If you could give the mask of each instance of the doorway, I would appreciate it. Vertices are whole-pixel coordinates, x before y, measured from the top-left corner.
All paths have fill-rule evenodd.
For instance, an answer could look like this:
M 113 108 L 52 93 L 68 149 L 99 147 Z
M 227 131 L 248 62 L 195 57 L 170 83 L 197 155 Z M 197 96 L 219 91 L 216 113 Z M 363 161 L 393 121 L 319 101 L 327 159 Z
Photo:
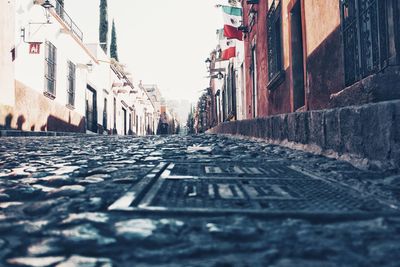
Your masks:
M 127 110 L 124 108 L 122 108 L 123 114 L 123 134 L 126 135 L 127 135 Z
M 132 113 L 129 113 L 129 129 L 128 134 L 131 135 L 132 135 Z
M 92 132 L 97 133 L 97 95 L 96 90 L 91 87 L 87 84 L 86 95 L 86 128 L 87 130 Z
M 297 0 L 290 12 L 291 42 L 291 70 L 292 74 L 293 106 L 294 112 L 300 108 L 302 108 L 305 104 L 305 96 L 304 75 L 305 77 L 304 68 L 303 36 L 302 21 L 301 4 L 301 0 Z

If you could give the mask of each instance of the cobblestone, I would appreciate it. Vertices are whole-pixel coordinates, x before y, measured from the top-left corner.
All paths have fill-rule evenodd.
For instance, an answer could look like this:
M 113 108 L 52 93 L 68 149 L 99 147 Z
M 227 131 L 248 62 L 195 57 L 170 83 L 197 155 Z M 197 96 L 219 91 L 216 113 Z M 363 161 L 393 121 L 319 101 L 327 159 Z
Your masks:
M 359 170 L 346 163 L 265 143 L 212 135 L 173 136 L 138 138 L 123 137 L 81 136 L 14 138 L 0 138 L 0 266 L 224 266 L 398 266 L 400 246 L 400 178 L 398 174 Z M 121 205 L 129 209 L 109 209 Z

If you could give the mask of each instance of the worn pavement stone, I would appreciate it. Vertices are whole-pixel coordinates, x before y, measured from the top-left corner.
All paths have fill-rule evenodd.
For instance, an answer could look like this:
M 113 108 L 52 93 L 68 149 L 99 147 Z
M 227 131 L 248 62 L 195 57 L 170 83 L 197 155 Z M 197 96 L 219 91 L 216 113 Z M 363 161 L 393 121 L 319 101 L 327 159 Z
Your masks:
M 258 168 L 272 163 L 290 166 L 311 175 L 308 179 L 322 180 L 339 188 L 344 188 L 371 200 L 359 205 L 367 211 L 375 211 L 372 200 L 378 200 L 384 206 L 397 211 L 400 204 L 400 177 L 396 173 L 373 171 L 362 171 L 346 163 L 257 141 L 213 135 L 147 137 L 89 136 L 76 136 L 57 137 L 0 138 L 0 266 L 206 266 L 398 266 L 400 243 L 400 220 L 397 214 L 372 216 L 368 218 L 346 219 L 296 218 L 290 214 L 274 217 L 230 213 L 225 215 L 217 214 L 202 215 L 149 212 L 145 213 L 110 211 L 109 206 L 137 185 L 161 162 L 182 162 L 193 167 L 180 170 L 188 175 L 206 171 L 198 169 L 196 163 L 201 162 L 230 165 L 249 164 L 246 171 L 253 174 L 258 183 L 270 178 L 257 174 Z M 336 125 L 340 114 L 333 113 L 327 118 L 330 142 L 338 141 Z M 269 205 L 268 197 L 277 198 L 284 188 L 265 187 L 267 200 L 261 203 Z M 307 137 L 296 136 L 296 128 L 284 129 L 287 134 L 275 137 L 282 139 L 302 140 Z M 321 114 L 311 112 L 309 117 L 301 118 L 311 124 L 321 124 Z M 278 182 L 286 183 L 288 174 L 275 169 L 270 171 Z M 280 125 L 296 125 L 288 122 L 297 120 L 294 114 L 278 116 L 273 120 L 288 121 Z M 242 170 L 234 169 L 237 175 L 223 176 L 226 181 L 243 178 Z M 194 192 L 188 185 L 183 191 L 192 196 L 205 196 L 205 192 Z M 229 187 L 218 192 L 221 196 L 236 197 L 229 194 Z M 226 209 L 240 202 L 218 203 Z M 209 169 L 208 171 L 217 178 L 219 169 Z M 298 184 L 305 183 L 304 175 L 297 178 Z M 319 192 L 313 193 L 321 198 L 329 197 Z M 352 127 L 356 122 L 349 121 L 344 127 Z M 282 129 L 274 129 L 271 135 L 275 136 Z M 164 203 L 165 208 L 173 204 L 171 195 L 171 203 Z M 238 122 L 235 127 L 242 127 L 244 122 Z M 269 119 L 261 120 L 266 126 Z M 213 204 L 206 198 L 204 203 Z M 310 141 L 314 138 L 310 131 Z M 395 145 L 399 139 L 393 138 Z M 398 129 L 391 128 L 396 134 Z

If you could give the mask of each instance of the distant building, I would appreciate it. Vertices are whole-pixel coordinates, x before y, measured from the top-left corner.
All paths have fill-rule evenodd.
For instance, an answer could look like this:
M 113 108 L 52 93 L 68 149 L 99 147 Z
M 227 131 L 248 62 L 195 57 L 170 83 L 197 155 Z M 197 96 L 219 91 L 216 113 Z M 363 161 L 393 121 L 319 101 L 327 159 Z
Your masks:
M 185 123 L 190 110 L 191 104 L 189 100 L 181 99 L 176 99 L 174 100 L 167 100 L 166 103 L 169 108 L 172 109 L 176 117 L 177 121 L 181 124 Z

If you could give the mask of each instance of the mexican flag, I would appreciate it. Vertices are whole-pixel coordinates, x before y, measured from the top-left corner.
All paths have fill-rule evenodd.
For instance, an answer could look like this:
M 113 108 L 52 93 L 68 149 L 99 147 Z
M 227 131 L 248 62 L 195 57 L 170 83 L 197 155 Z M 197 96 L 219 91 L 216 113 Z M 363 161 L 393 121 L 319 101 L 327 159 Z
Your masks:
M 236 56 L 236 41 L 232 39 L 228 39 L 223 35 L 224 31 L 220 30 L 219 33 L 219 46 L 221 50 L 220 60 L 228 60 Z
M 223 13 L 224 19 L 224 35 L 225 37 L 234 39 L 243 40 L 243 36 L 242 32 L 238 30 L 238 28 L 242 23 L 242 9 L 237 7 L 229 6 L 222 6 Z
M 224 50 L 221 45 L 221 49 L 222 51 L 221 54 L 221 60 L 228 60 L 236 56 L 236 45 L 234 41 L 235 40 L 226 40 L 226 42 L 224 46 Z

